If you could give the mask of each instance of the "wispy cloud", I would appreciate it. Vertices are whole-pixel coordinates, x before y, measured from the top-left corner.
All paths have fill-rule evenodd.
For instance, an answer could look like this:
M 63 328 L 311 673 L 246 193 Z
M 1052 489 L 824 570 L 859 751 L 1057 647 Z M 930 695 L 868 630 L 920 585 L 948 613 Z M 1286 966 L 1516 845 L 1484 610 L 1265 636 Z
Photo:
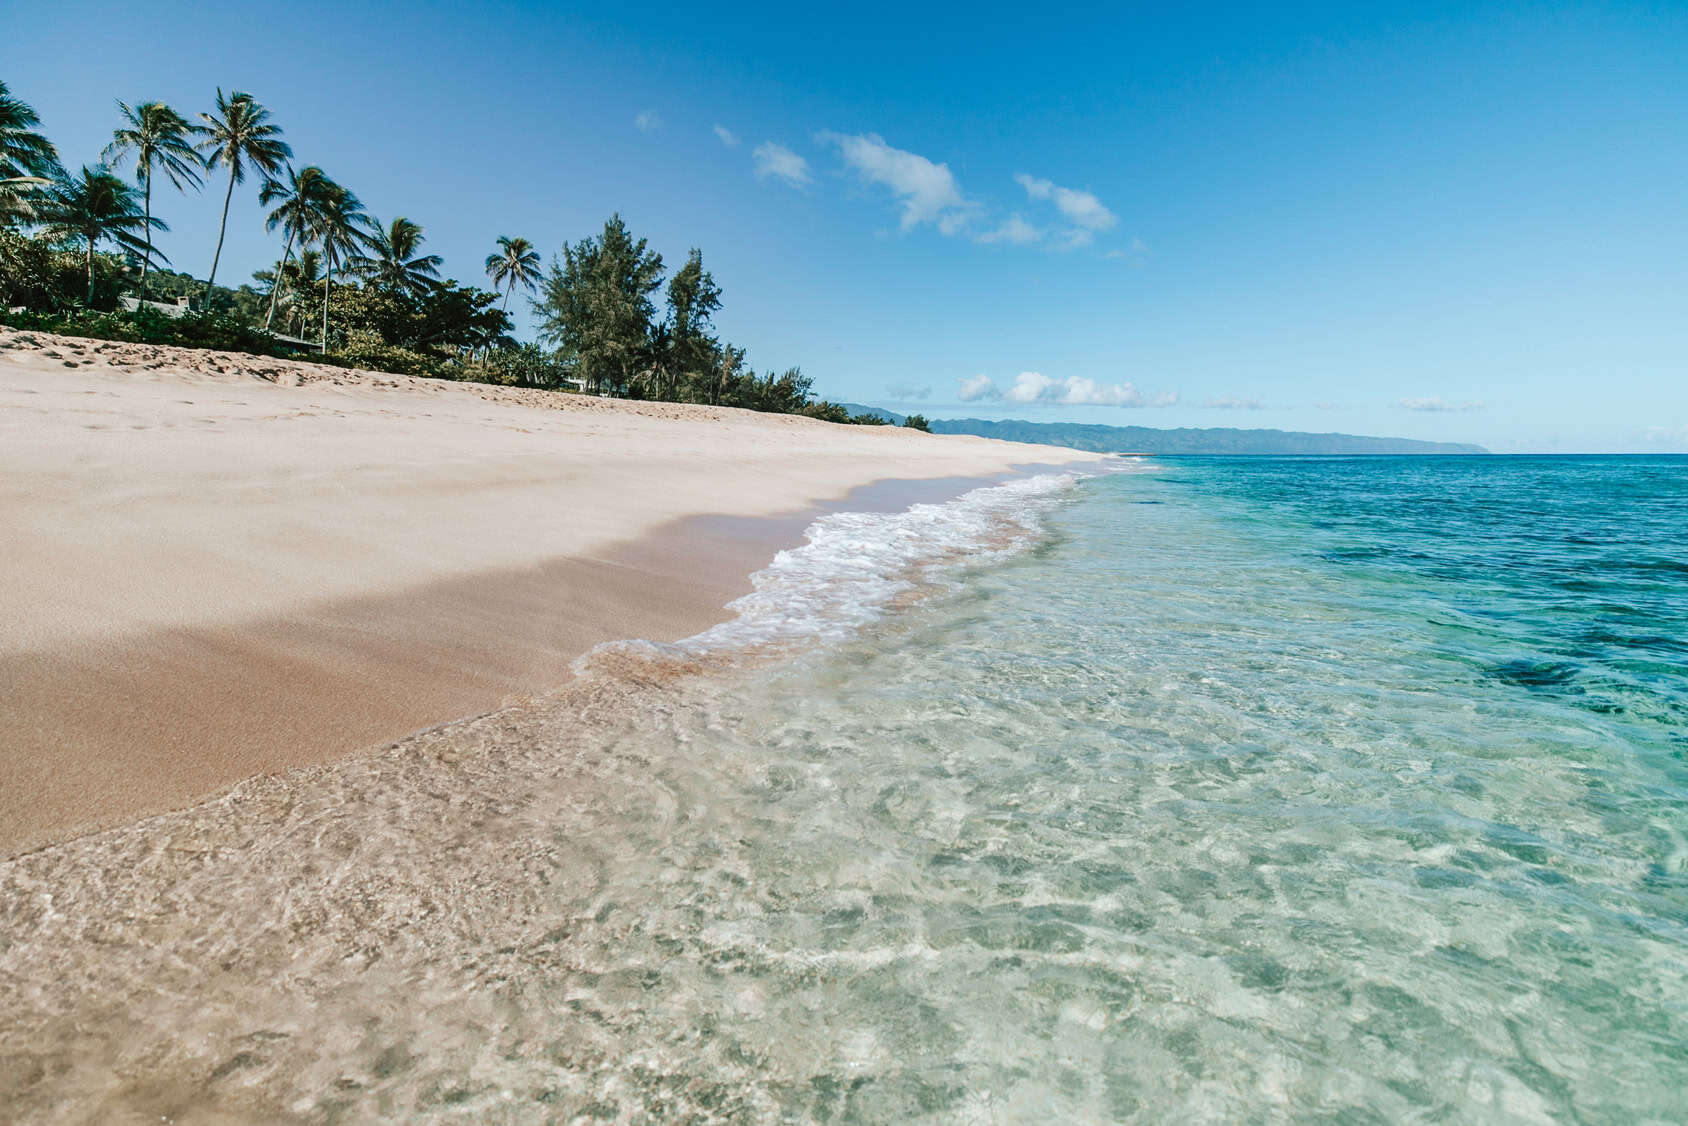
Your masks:
M 1688 425 L 1680 426 L 1651 426 L 1641 432 L 1641 439 L 1649 444 L 1688 449 Z
M 806 159 L 781 144 L 770 141 L 757 146 L 752 155 L 755 174 L 760 178 L 776 177 L 791 186 L 801 188 L 812 183 Z
M 1072 226 L 1063 233 L 1057 244 L 1063 248 L 1072 249 L 1092 244 L 1097 232 L 1108 230 L 1118 224 L 1117 216 L 1092 193 L 1088 191 L 1063 187 L 1048 180 L 1021 173 L 1014 177 L 1032 200 L 1051 201 L 1062 215 Z
M 1324 410 L 1329 410 L 1340 409 L 1340 404 L 1328 401 L 1316 401 L 1311 404 L 1315 409 Z
M 974 236 L 979 243 L 1006 243 L 1016 245 L 1025 245 L 1039 241 L 1043 235 L 1042 231 L 1028 223 L 1018 214 L 1013 214 L 997 227 Z
M 713 125 L 713 131 L 723 144 L 729 147 L 737 147 L 740 143 L 740 139 L 730 129 L 718 123 Z
M 634 117 L 633 122 L 635 128 L 642 132 L 650 132 L 663 127 L 663 120 L 656 110 L 648 109 L 640 112 Z
M 1145 394 L 1129 382 L 1107 385 L 1082 377 L 1053 378 L 1038 372 L 1021 372 L 1006 390 L 997 387 L 993 380 L 983 374 L 958 381 L 958 393 L 962 401 L 999 401 L 1028 405 L 1099 405 L 1137 408 L 1173 406 L 1179 400 L 1176 392 Z
M 1148 252 L 1148 248 L 1141 238 L 1134 237 L 1128 249 L 1116 248 L 1105 253 L 1104 258 L 1118 260 L 1122 259 L 1129 260 L 1135 263 L 1141 261 Z
M 1451 402 L 1439 397 L 1404 397 L 1398 400 L 1398 406 L 1409 410 L 1429 412 L 1464 412 L 1480 410 L 1485 407 L 1485 402 L 1472 400 L 1461 402 Z
M 888 393 L 894 401 L 905 402 L 915 402 L 927 400 L 931 397 L 933 388 L 929 385 L 893 384 L 887 388 Z
M 1224 396 L 1205 401 L 1201 405 L 1204 409 L 1249 410 L 1253 411 L 1266 409 L 1263 403 L 1257 399 L 1232 396 Z
M 901 204 L 901 229 L 906 232 L 923 223 L 933 223 L 943 234 L 955 234 L 965 226 L 974 206 L 964 196 L 956 179 L 947 166 L 915 153 L 893 147 L 877 134 L 845 135 L 831 132 L 817 134 L 818 142 L 837 147 L 845 163 L 865 181 L 888 188 Z

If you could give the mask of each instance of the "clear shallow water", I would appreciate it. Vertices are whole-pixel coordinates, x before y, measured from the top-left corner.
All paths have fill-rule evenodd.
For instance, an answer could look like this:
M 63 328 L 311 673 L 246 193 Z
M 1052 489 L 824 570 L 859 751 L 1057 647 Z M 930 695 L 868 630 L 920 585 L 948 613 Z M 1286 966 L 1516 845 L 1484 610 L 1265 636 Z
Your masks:
M 0 1084 L 27 1120 L 620 1121 L 1683 1121 L 1688 1051 L 1688 463 L 1680 459 L 1237 460 L 1145 462 L 1060 492 L 1052 481 L 902 518 L 843 518 L 818 531 L 819 552 L 784 559 L 738 633 L 787 646 L 780 604 L 851 621 L 823 649 L 773 665 L 674 678 L 639 650 L 599 653 L 603 674 L 551 702 L 478 720 L 361 764 L 247 786 L 228 800 L 0 867 Z M 673 664 L 711 665 L 710 649 L 674 651 Z

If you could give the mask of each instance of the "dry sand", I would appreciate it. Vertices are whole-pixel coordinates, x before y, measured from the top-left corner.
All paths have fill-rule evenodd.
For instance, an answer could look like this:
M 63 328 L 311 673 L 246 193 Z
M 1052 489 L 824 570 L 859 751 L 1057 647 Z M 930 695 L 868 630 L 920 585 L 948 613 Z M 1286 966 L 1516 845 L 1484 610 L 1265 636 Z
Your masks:
M 730 409 L 646 403 L 399 377 L 233 354 L 92 341 L 0 329 L 0 857 L 193 801 L 249 776 L 355 752 L 561 683 L 573 658 L 603 639 L 685 637 L 723 617 L 722 604 L 746 589 L 745 576 L 800 531 L 814 507 L 879 480 L 935 481 L 937 490 L 1025 465 L 1094 461 L 1095 454 L 882 427 L 851 427 Z

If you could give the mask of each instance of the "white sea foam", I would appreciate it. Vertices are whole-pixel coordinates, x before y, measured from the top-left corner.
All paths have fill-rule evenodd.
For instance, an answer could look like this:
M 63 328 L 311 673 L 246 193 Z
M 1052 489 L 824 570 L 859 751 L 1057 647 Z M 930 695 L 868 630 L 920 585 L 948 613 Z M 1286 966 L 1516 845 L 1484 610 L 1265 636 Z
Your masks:
M 987 563 L 1025 550 L 1043 538 L 1046 516 L 1085 474 L 1070 472 L 1038 475 L 973 490 L 945 503 L 918 504 L 899 512 L 840 512 L 821 517 L 806 529 L 804 545 L 779 552 L 768 567 L 752 575 L 753 592 L 728 604 L 734 618 L 673 644 L 619 641 L 597 646 L 574 663 L 576 673 L 600 672 L 628 658 L 689 660 L 739 651 L 799 649 L 842 640 L 877 619 L 921 586 L 943 581 L 962 567 Z

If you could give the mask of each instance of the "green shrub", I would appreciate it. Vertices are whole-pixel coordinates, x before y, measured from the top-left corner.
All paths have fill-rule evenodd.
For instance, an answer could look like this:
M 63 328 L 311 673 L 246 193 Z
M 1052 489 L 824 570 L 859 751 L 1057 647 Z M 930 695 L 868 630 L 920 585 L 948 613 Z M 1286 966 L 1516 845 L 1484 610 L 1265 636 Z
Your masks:
M 137 343 L 191 347 L 269 355 L 278 354 L 274 343 L 269 336 L 234 314 L 190 312 L 176 319 L 146 306 L 134 312 L 97 312 L 75 307 L 58 312 L 0 312 L 0 320 L 11 327 L 74 336 Z
M 930 433 L 930 428 L 928 420 L 922 415 L 916 414 L 910 414 L 905 420 L 903 424 L 904 428 L 912 428 L 923 432 Z
M 0 312 L 19 305 L 37 311 L 55 310 L 70 304 L 77 290 L 66 285 L 75 280 L 64 267 L 65 254 L 43 240 L 28 238 L 16 232 L 0 230 Z
M 809 404 L 794 412 L 813 418 L 835 423 L 848 424 L 852 419 L 847 409 L 837 404 L 824 400 L 820 400 Z
M 327 361 L 342 366 L 398 374 L 444 378 L 455 378 L 457 365 L 435 356 L 388 344 L 377 331 L 365 328 L 354 328 L 347 332 L 343 343 L 336 346 L 326 357 Z
M 179 318 L 173 319 L 150 310 L 143 310 L 173 327 L 176 343 L 185 346 L 273 355 L 278 350 L 269 335 L 237 314 L 230 312 L 190 312 Z
M 497 348 L 489 351 L 480 363 L 469 366 L 467 378 L 500 385 L 557 388 L 564 386 L 564 382 L 572 373 L 571 367 L 559 358 L 557 354 L 530 343 L 514 347 Z

